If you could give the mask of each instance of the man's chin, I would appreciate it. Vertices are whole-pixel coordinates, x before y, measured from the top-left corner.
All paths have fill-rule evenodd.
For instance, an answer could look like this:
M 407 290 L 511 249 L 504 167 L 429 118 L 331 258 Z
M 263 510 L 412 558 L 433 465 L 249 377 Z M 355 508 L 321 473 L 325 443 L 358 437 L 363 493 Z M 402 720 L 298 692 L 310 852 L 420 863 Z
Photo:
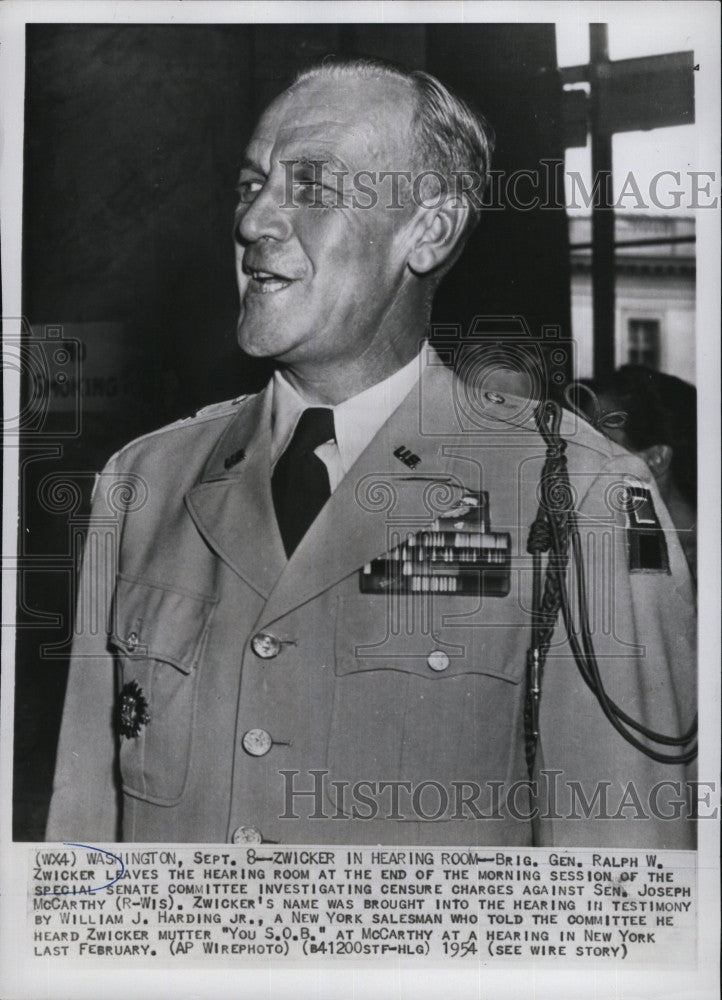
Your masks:
M 258 338 L 247 334 L 238 328 L 237 333 L 237 341 L 238 345 L 245 354 L 250 357 L 263 358 L 271 356 L 271 353 L 266 349 L 264 344 L 258 341 Z
M 250 357 L 259 358 L 272 358 L 277 357 L 287 349 L 288 345 L 281 340 L 277 325 L 270 330 L 266 329 L 257 322 L 253 323 L 247 314 L 242 314 L 237 325 L 236 334 L 237 343 L 243 352 Z

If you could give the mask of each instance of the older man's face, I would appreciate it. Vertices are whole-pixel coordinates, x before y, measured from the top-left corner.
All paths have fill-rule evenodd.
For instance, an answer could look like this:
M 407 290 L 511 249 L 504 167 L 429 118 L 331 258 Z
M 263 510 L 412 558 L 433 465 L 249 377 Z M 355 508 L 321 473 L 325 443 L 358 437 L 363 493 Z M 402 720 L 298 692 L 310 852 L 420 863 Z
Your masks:
M 264 114 L 249 144 L 239 180 L 240 201 L 236 213 L 236 266 L 241 305 L 238 333 L 239 344 L 249 355 L 275 358 L 288 363 L 336 364 L 361 357 L 404 323 L 409 231 L 413 207 L 392 208 L 391 178 L 371 184 L 364 174 L 360 182 L 374 187 L 378 203 L 364 208 L 372 199 L 354 190 L 353 178 L 361 171 L 409 171 L 414 158 L 410 124 L 413 111 L 411 92 L 403 82 L 392 80 L 316 80 L 283 94 Z

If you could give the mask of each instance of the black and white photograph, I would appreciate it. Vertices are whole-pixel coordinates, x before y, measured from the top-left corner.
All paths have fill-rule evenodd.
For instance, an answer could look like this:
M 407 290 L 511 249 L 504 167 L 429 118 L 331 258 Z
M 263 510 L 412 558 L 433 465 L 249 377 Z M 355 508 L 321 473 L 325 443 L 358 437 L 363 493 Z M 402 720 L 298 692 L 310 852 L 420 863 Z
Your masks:
M 626 4 L 144 4 L 7 4 L 3 14 L 2 310 L 4 394 L 2 824 L 5 922 L 16 943 L 2 974 L 20 999 L 58 971 L 57 996 L 93 996 L 92 977 L 112 969 L 123 997 L 134 971 L 150 995 L 237 996 L 248 972 L 247 996 L 351 996 L 340 958 L 355 960 L 354 984 L 376 998 L 439 995 L 458 974 L 458 997 L 512 996 L 538 976 L 538 996 L 578 996 L 585 969 L 599 977 L 594 995 L 616 997 L 621 975 L 630 995 L 713 997 L 719 781 L 719 11 L 709 2 Z

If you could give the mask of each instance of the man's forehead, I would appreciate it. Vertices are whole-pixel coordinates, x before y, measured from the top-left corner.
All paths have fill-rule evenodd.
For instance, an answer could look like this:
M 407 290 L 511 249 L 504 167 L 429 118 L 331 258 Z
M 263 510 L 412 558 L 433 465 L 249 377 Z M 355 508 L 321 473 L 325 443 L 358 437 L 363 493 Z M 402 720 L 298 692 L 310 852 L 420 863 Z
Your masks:
M 413 158 L 411 126 L 414 107 L 413 93 L 405 81 L 392 78 L 346 78 L 334 79 L 320 78 L 306 81 L 281 94 L 263 114 L 247 148 L 247 156 L 265 167 L 277 156 L 334 160 L 341 166 L 372 169 L 378 168 L 380 159 L 387 160 L 386 166 L 401 168 Z

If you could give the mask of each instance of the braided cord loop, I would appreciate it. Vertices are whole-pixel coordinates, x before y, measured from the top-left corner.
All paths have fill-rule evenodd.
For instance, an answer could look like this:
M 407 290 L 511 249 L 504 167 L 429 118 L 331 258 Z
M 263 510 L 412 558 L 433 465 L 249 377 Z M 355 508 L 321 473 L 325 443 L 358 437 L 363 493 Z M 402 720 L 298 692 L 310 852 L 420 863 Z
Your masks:
M 529 776 L 533 776 L 539 733 L 539 710 L 544 667 L 562 601 L 562 582 L 566 573 L 569 557 L 569 518 L 573 507 L 572 492 L 567 470 L 566 443 L 559 434 L 562 409 L 553 401 L 542 401 L 537 407 L 535 413 L 538 428 L 547 446 L 545 460 L 540 483 L 540 500 L 536 516 L 530 528 L 527 543 L 527 552 L 532 555 L 533 566 L 532 605 L 532 642 L 527 654 L 527 678 L 524 714 L 525 757 Z M 541 556 L 550 550 L 544 581 L 543 591 L 541 585 Z

